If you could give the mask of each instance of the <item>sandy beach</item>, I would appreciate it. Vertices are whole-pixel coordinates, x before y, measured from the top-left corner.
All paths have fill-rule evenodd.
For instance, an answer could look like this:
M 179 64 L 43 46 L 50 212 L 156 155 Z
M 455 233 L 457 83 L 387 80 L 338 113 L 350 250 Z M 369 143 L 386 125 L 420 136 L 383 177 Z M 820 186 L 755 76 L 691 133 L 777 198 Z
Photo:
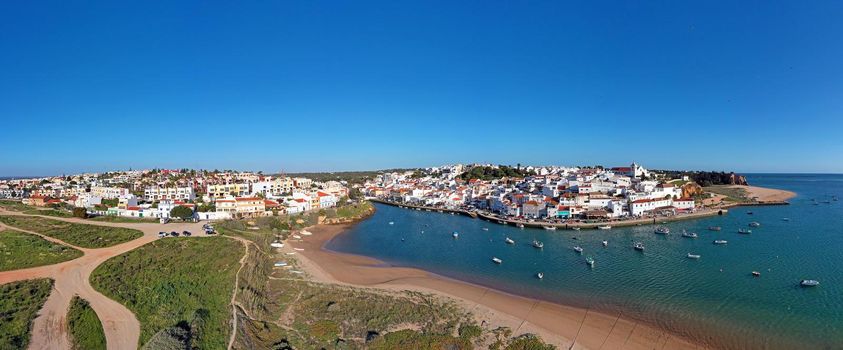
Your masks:
M 742 186 L 736 185 L 730 187 L 735 188 L 742 188 L 747 191 L 747 196 L 750 198 L 754 198 L 760 202 L 774 202 L 785 201 L 796 196 L 796 193 L 790 191 L 777 189 L 752 186 Z
M 539 335 L 547 342 L 566 349 L 705 349 L 703 345 L 694 344 L 680 337 L 634 320 L 627 319 L 618 314 L 609 314 L 522 297 L 459 281 L 414 268 L 392 267 L 381 261 L 367 257 L 330 251 L 324 248 L 325 243 L 348 228 L 350 225 L 320 225 L 307 229 L 314 234 L 305 237 L 300 241 L 291 241 L 282 249 L 287 252 L 296 252 L 300 266 L 316 282 L 337 284 L 397 291 L 408 290 L 431 293 L 452 299 L 474 314 L 479 322 L 490 328 L 505 326 L 513 329 L 513 335 L 532 333 Z

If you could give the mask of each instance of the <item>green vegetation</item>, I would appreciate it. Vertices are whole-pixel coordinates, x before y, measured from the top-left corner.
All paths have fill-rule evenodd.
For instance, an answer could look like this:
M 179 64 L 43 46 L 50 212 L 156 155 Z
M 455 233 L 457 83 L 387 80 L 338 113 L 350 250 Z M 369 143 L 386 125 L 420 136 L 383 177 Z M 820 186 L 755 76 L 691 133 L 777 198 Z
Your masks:
M 171 217 L 179 218 L 183 220 L 187 220 L 193 217 L 194 214 L 192 209 L 185 206 L 184 206 L 178 205 L 180 206 L 175 206 L 170 212 Z
M 525 334 L 511 340 L 508 345 L 503 349 L 508 350 L 553 350 L 557 347 L 550 345 L 546 344 L 538 337 L 532 334 Z
M 33 320 L 49 295 L 53 282 L 49 279 L 39 279 L 14 282 L 0 285 L 0 349 L 25 349 L 29 342 L 31 325 Z
M 87 213 L 87 209 L 83 207 L 77 207 L 72 210 L 72 215 L 73 217 L 82 218 L 82 219 L 87 218 L 88 214 Z
M 160 348 L 166 344 L 180 344 L 181 348 L 221 349 L 226 347 L 230 328 L 229 323 L 231 312 L 229 305 L 236 273 L 239 267 L 239 260 L 244 252 L 242 244 L 232 239 L 223 237 L 210 237 L 199 239 L 187 239 L 171 238 L 156 241 L 111 259 L 99 266 L 91 275 L 91 282 L 95 289 L 124 305 L 136 315 L 141 324 L 141 343 L 151 348 Z
M 373 208 L 372 204 L 367 201 L 363 201 L 358 203 L 344 205 L 337 208 L 332 208 L 327 210 L 327 215 L 330 219 L 332 217 L 332 213 L 335 213 L 335 216 L 340 218 L 349 219 L 360 218 L 366 216 Z
M 24 212 L 28 210 L 38 209 L 32 206 L 26 205 L 19 201 L 5 200 L 0 200 L 0 207 L 4 209 L 9 211 Z
M 711 186 L 702 188 L 704 191 L 722 195 L 726 196 L 725 200 L 730 201 L 743 202 L 747 202 L 752 200 L 748 197 L 748 192 L 743 188 L 738 187 L 734 187 L 727 185 L 720 185 L 718 186 Z
M 534 172 L 508 166 L 502 165 L 498 167 L 484 166 L 476 166 L 461 174 L 460 178 L 464 180 L 478 179 L 481 180 L 489 180 L 498 179 L 504 177 L 523 177 L 536 174 Z
M 695 182 L 701 186 L 705 187 L 719 185 L 747 185 L 745 177 L 734 173 L 735 172 L 695 171 L 686 171 L 664 170 L 655 170 L 655 172 L 659 173 L 670 179 L 680 179 L 684 176 L 688 176 L 690 180 Z
M 106 341 L 101 322 L 96 313 L 90 306 L 87 301 L 75 295 L 71 302 L 67 317 L 68 329 L 72 343 L 73 350 L 89 350 L 106 349 Z
M 444 334 L 427 334 L 408 329 L 389 333 L 372 341 L 367 348 L 372 349 L 412 349 L 427 350 L 450 349 L 471 349 L 472 345 L 470 341 L 462 338 L 456 338 L 452 336 Z
M 97 248 L 106 247 L 133 240 L 142 236 L 142 232 L 133 229 L 90 225 L 73 223 L 37 217 L 17 216 L 0 216 L 0 221 L 10 226 L 24 230 L 32 231 L 58 239 L 73 245 L 85 248 Z
M 66 210 L 58 208 L 49 208 L 47 209 L 32 209 L 23 211 L 24 214 L 33 215 L 41 215 L 46 216 L 61 217 L 65 218 L 68 217 L 72 217 L 73 215 L 72 213 Z
M 84 255 L 81 251 L 57 243 L 53 243 L 35 235 L 25 233 L 13 230 L 4 230 L 0 232 L 0 258 L 0 271 L 5 271 L 54 264 L 74 259 Z

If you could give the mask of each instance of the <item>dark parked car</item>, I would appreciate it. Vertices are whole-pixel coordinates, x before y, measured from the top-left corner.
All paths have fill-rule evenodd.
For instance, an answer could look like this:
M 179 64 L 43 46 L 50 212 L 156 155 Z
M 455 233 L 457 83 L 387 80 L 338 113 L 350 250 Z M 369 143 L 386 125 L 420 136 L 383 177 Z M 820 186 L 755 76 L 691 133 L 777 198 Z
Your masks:
M 187 236 L 191 236 L 191 232 L 185 230 L 185 231 L 182 232 L 182 235 Z
M 174 237 L 178 237 L 179 235 L 179 233 L 175 231 L 173 231 L 169 234 Z

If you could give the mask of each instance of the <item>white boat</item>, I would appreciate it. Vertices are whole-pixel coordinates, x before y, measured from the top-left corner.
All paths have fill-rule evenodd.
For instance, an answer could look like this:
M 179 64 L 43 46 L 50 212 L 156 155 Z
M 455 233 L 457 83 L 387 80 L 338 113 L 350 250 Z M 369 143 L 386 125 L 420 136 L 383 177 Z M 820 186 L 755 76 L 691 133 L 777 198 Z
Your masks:
M 654 232 L 657 234 L 669 234 L 670 232 L 669 228 L 662 226 L 658 227 L 657 227 Z
M 283 248 L 284 246 L 284 244 L 280 242 L 277 241 L 275 242 L 270 243 L 270 246 L 276 248 Z
M 645 248 L 643 243 L 641 242 L 635 242 L 633 246 L 635 250 L 644 251 Z
M 714 239 L 713 244 L 721 245 L 729 243 L 725 240 L 715 240 Z
M 817 286 L 821 283 L 819 281 L 815 280 L 802 280 L 800 283 L 801 286 L 806 287 L 810 287 Z
M 751 222 L 750 224 L 749 222 L 749 227 L 759 227 L 762 225 L 758 222 Z
M 597 228 L 601 230 L 610 230 L 612 227 L 608 225 L 603 225 L 605 226 L 598 226 Z
M 544 275 L 542 272 L 538 272 L 540 273 L 537 273 L 536 277 L 539 279 L 543 279 Z
M 510 244 L 516 244 L 514 243 L 516 242 L 508 237 L 505 238 L 505 243 Z
M 391 225 L 394 225 L 394 222 L 391 221 L 387 224 Z
M 607 240 L 603 240 L 602 243 L 603 246 L 606 247 L 608 246 L 608 242 Z
M 539 241 L 535 240 L 534 240 L 532 244 L 533 247 L 538 249 L 542 249 L 543 247 L 543 243 Z
M 595 263 L 594 259 L 591 257 L 586 257 L 586 262 L 590 267 L 594 267 L 594 263 Z
M 698 235 L 695 233 L 691 232 L 687 232 L 683 230 L 682 236 L 688 238 L 698 238 Z
M 522 228 L 522 230 L 525 226 L 522 224 L 520 223 L 516 225 L 518 228 Z
M 578 231 L 582 229 L 579 227 L 572 227 L 572 230 Z
M 452 237 L 455 239 L 457 239 L 459 236 L 458 231 L 457 233 L 456 231 L 452 233 Z
M 751 230 L 747 229 L 739 229 L 737 232 L 740 234 L 751 234 L 752 232 Z
M 576 246 L 572 248 L 574 249 L 572 250 L 574 250 L 579 253 L 582 253 L 583 251 L 583 250 L 580 246 Z
M 544 226 L 542 227 L 546 230 L 557 230 L 557 227 L 555 226 Z
M 502 262 L 502 260 L 496 257 L 493 257 L 491 260 L 496 264 L 501 264 Z
M 507 223 L 507 222 L 503 220 L 499 220 L 498 223 L 501 224 L 506 225 Z
M 488 231 L 489 229 L 490 228 L 483 227 L 482 230 L 484 231 Z
M 708 229 L 708 230 L 713 231 L 721 231 L 722 228 L 719 226 L 710 226 Z
M 687 258 L 692 259 L 700 259 L 701 256 L 699 255 L 688 253 L 687 256 Z

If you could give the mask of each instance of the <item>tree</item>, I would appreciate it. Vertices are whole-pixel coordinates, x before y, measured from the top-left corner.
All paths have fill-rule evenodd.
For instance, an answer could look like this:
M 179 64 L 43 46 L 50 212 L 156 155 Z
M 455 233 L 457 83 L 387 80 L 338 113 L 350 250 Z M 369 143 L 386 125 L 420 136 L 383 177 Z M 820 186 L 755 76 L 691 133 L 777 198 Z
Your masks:
M 194 214 L 192 209 L 185 206 L 175 206 L 170 212 L 170 216 L 179 218 L 183 220 L 187 220 L 193 218 L 193 214 Z
M 79 218 L 87 218 L 87 212 L 86 208 L 82 207 L 75 207 L 73 210 L 73 216 Z

